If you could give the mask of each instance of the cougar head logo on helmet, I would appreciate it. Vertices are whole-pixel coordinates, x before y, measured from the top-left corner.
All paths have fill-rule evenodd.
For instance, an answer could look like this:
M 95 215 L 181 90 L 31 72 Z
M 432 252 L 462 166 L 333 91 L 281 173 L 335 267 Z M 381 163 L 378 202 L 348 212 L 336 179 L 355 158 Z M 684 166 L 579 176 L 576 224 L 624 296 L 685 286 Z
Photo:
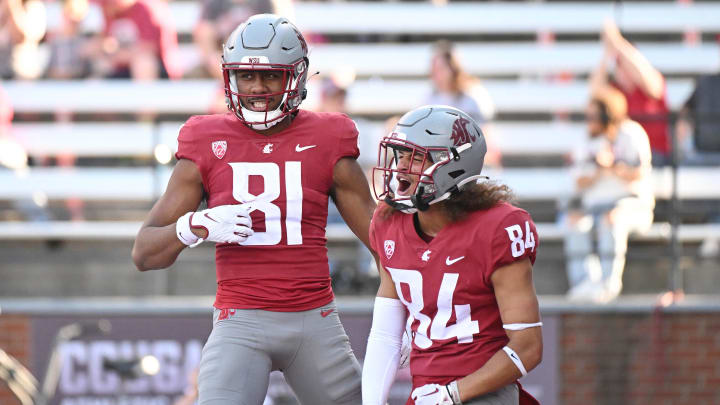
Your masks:
M 484 137 L 478 124 L 464 112 L 449 106 L 432 105 L 420 107 L 405 114 L 400 120 L 391 133 L 380 142 L 377 166 L 373 170 L 373 187 L 376 198 L 384 200 L 395 208 L 407 213 L 411 213 L 417 210 L 426 210 L 432 204 L 445 200 L 465 185 L 480 178 L 487 149 Z
M 229 108 L 241 121 L 257 130 L 267 129 L 278 123 L 286 116 L 295 112 L 306 95 L 306 86 L 308 63 L 306 41 L 297 29 L 285 18 L 270 14 L 260 14 L 251 17 L 232 32 L 223 47 L 222 63 L 226 100 Z M 248 71 L 276 72 L 282 79 L 282 90 L 259 94 L 242 94 L 238 87 L 238 74 Z

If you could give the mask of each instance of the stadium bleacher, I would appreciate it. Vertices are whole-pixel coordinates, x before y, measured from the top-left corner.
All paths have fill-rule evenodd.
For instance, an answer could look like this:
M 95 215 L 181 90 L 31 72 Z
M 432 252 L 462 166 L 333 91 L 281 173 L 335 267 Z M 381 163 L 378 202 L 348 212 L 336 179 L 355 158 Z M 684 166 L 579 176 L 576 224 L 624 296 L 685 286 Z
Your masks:
M 218 84 L 211 80 L 160 81 L 149 83 L 136 83 L 113 80 L 109 81 L 66 81 L 12 82 L 4 85 L 13 102 L 16 113 L 39 113 L 65 109 L 82 113 L 104 112 L 125 113 L 130 112 L 153 111 L 158 113 L 189 114 L 203 113 L 208 110 L 218 89 Z M 533 114 L 578 113 L 583 112 L 589 96 L 587 81 L 581 80 L 568 82 L 528 81 L 503 79 L 483 81 L 494 102 L 499 113 Z M 430 91 L 430 84 L 424 80 L 397 79 L 391 80 L 370 79 L 355 81 L 348 90 L 348 114 L 380 118 L 395 114 L 401 114 L 417 106 Z M 679 108 L 689 97 L 693 87 L 692 79 L 675 79 L 668 81 L 668 103 L 673 110 Z M 308 90 L 309 94 L 306 108 L 312 108 L 317 104 L 318 90 L 315 83 L 310 83 Z
M 562 157 L 581 141 L 586 126 L 578 119 L 588 100 L 587 76 L 599 60 L 603 48 L 596 38 L 606 18 L 617 18 L 624 33 L 638 39 L 638 49 L 668 77 L 668 99 L 671 109 L 676 112 L 690 95 L 696 75 L 720 71 L 720 46 L 702 39 L 720 33 L 720 4 L 659 1 L 622 3 L 598 2 L 464 2 L 438 6 L 423 2 L 350 2 L 296 2 L 294 19 L 299 27 L 324 37 L 325 41 L 311 45 L 311 69 L 326 74 L 339 67 L 351 66 L 358 78 L 348 90 L 348 113 L 359 118 L 361 134 L 381 134 L 385 118 L 415 108 L 430 90 L 427 76 L 433 39 L 448 38 L 457 41 L 457 50 L 467 71 L 481 78 L 498 111 L 493 127 L 493 137 L 503 155 L 516 161 L 547 156 L 552 165 L 513 167 L 489 170 L 487 174 L 511 186 L 528 209 L 539 203 L 551 206 L 571 192 L 570 175 L 561 167 Z M 34 167 L 19 171 L 0 170 L 0 204 L 40 196 L 52 202 L 68 198 L 82 198 L 90 207 L 99 206 L 82 222 L 55 221 L 32 223 L 17 221 L 0 222 L 0 240 L 13 241 L 72 240 L 95 241 L 131 241 L 148 206 L 163 192 L 171 168 L 152 159 L 159 144 L 174 152 L 178 128 L 188 115 L 205 113 L 218 93 L 219 83 L 208 79 L 140 83 L 120 80 L 50 81 L 7 81 L 2 84 L 13 103 L 17 118 L 11 132 L 32 158 L 68 154 L 93 162 L 72 168 Z M 682 202 L 711 201 L 706 218 L 719 214 L 711 203 L 720 201 L 720 189 L 713 185 L 720 174 L 717 167 L 687 167 L 678 172 L 678 196 Z M 181 40 L 179 57 L 187 70 L 198 63 L 198 55 L 189 37 L 199 14 L 198 2 L 176 1 L 169 4 Z M 704 223 L 685 223 L 677 230 L 680 241 L 694 246 L 709 238 L 720 238 L 720 226 Z M 659 220 L 648 234 L 634 238 L 639 243 L 655 243 L 664 254 L 671 233 L 668 223 Z M 670 200 L 673 174 L 665 168 L 653 171 L 657 199 Z M 559 243 L 563 232 L 553 221 L 553 208 L 550 215 L 538 215 L 542 239 Z M 327 239 L 339 243 L 352 242 L 352 236 L 344 226 L 330 226 Z M 83 25 L 86 32 L 98 32 L 103 20 L 95 7 Z M 58 110 L 80 114 L 77 123 L 55 123 L 48 119 Z M 319 84 L 311 81 L 304 109 L 318 106 Z M 59 2 L 48 3 L 48 26 L 58 26 L 60 19 Z M 137 122 L 134 114 L 152 112 L 160 115 L 153 122 Z M 118 158 L 126 158 L 134 164 L 103 165 L 103 159 L 116 164 Z
M 385 119 L 418 106 L 430 90 L 428 75 L 435 40 L 453 40 L 463 66 L 487 89 L 497 112 L 489 133 L 502 156 L 502 167 L 487 167 L 484 174 L 509 185 L 536 221 L 540 247 L 533 271 L 543 320 L 543 364 L 521 382 L 544 403 L 568 404 L 605 403 L 720 403 L 717 387 L 718 326 L 720 271 L 720 166 L 655 167 L 652 174 L 656 200 L 655 221 L 647 233 L 631 236 L 621 299 L 605 305 L 568 301 L 562 228 L 556 220 L 560 201 L 571 195 L 571 178 L 565 166 L 567 155 L 582 142 L 587 128 L 582 115 L 588 99 L 588 76 L 604 52 L 599 37 L 605 19 L 614 18 L 623 32 L 667 79 L 671 121 L 690 95 L 696 76 L 720 72 L 720 1 L 686 0 L 599 1 L 533 0 L 468 1 L 386 0 L 294 0 L 293 21 L 316 41 L 310 47 L 311 70 L 321 72 L 309 83 L 309 97 L 301 107 L 314 109 L 319 105 L 320 80 L 338 69 L 355 72 L 356 79 L 348 89 L 348 112 L 356 118 L 361 136 L 375 139 L 385 131 Z M 0 83 L 14 105 L 15 118 L 9 135 L 28 152 L 30 166 L 16 171 L 0 166 L 0 352 L 6 350 L 34 372 L 41 368 L 56 330 L 65 323 L 86 328 L 96 319 L 113 321 L 111 336 L 90 335 L 75 340 L 63 354 L 62 383 L 53 402 L 66 404 L 113 403 L 170 403 L 180 395 L 210 326 L 208 315 L 216 289 L 213 244 L 185 250 L 167 271 L 136 272 L 131 259 L 132 244 L 142 221 L 155 200 L 163 193 L 172 169 L 179 128 L 191 114 L 205 114 L 218 97 L 220 83 L 194 76 L 177 81 L 135 82 L 128 80 L 37 81 L 9 80 Z M 338 308 L 356 354 L 362 361 L 377 282 L 371 270 L 360 269 L 357 239 L 343 223 L 329 223 L 326 234 Z M 159 0 L 167 3 L 180 40 L 178 58 L 185 72 L 200 65 L 200 55 L 191 39 L 201 0 Z M 164 371 L 154 377 L 129 380 L 99 368 L 109 358 L 123 359 L 134 350 L 158 352 Z M 49 28 L 60 27 L 62 0 L 45 0 Z M 99 9 L 93 4 L 82 29 L 89 35 L 100 31 L 103 23 Z M 83 201 L 84 220 L 71 221 L 67 199 Z M 0 363 L 0 403 L 16 404 L 5 388 Z M 664 293 L 680 285 L 688 296 Z M 68 155 L 77 159 L 72 167 L 62 162 Z M 47 56 L 50 47 L 41 43 L 41 51 Z M 39 209 L 49 215 L 32 216 Z
M 352 2 L 297 2 L 294 6 L 294 21 L 301 29 L 324 34 L 348 33 L 357 34 L 393 33 L 407 34 L 510 33 L 534 33 L 544 30 L 560 33 L 597 33 L 607 18 L 614 18 L 622 22 L 622 30 L 631 33 L 681 33 L 691 29 L 707 32 L 720 32 L 720 22 L 716 17 L 720 11 L 720 5 L 709 3 L 686 3 L 657 1 L 645 2 L 625 2 L 618 4 L 611 2 L 463 2 L 438 5 L 422 2 Z M 177 1 L 171 3 L 170 11 L 177 31 L 182 34 L 191 33 L 200 12 L 199 3 L 191 1 Z M 102 24 L 102 15 L 96 7 L 90 12 L 83 25 L 85 32 L 98 32 Z M 60 24 L 61 6 L 57 3 L 48 3 L 48 26 L 53 27 Z M 402 24 L 398 24 L 398 18 L 402 18 Z

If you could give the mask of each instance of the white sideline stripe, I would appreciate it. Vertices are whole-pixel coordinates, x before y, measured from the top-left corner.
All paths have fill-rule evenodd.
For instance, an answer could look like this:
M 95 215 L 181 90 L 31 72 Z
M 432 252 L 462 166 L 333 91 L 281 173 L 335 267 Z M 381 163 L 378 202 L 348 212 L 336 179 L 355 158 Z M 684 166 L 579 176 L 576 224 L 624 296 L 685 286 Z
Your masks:
M 219 84 L 212 80 L 190 80 L 172 81 L 162 80 L 149 83 L 140 83 L 122 80 L 62 81 L 47 80 L 32 82 L 12 81 L 4 82 L 3 86 L 12 101 L 15 111 L 19 113 L 66 111 L 82 113 L 154 111 L 160 113 L 191 114 L 205 114 L 217 94 Z M 499 113 L 540 113 L 583 112 L 589 97 L 588 81 L 557 82 L 495 79 L 483 81 Z M 350 115 L 361 114 L 374 114 L 386 116 L 404 113 L 418 106 L 431 90 L 428 80 L 395 79 L 391 80 L 370 79 L 356 81 L 348 90 L 348 111 Z M 668 105 L 675 111 L 686 102 L 694 86 L 693 79 L 674 79 L 667 82 Z M 311 109 L 317 105 L 319 96 L 318 81 L 308 83 L 308 98 L 302 108 Z
M 516 3 L 453 3 L 443 6 L 435 6 L 429 3 L 365 2 L 294 2 L 294 15 L 289 17 L 302 30 L 325 34 L 342 33 L 358 34 L 381 33 L 392 34 L 401 33 L 424 34 L 503 33 L 534 33 L 543 29 L 560 33 L 596 33 L 600 31 L 605 19 L 619 17 L 624 32 L 683 32 L 688 29 L 696 29 L 702 31 L 720 31 L 720 6 L 716 4 L 700 3 L 682 4 L 675 2 L 660 2 L 654 3 L 626 2 L 616 11 L 611 2 L 603 3 L 587 2 L 553 3 L 523 1 Z M 176 1 L 169 4 L 171 19 L 179 33 L 191 34 L 200 14 L 199 1 Z M 84 32 L 99 32 L 103 24 L 101 12 L 96 4 L 91 3 L 91 10 L 83 25 Z M 61 19 L 61 4 L 54 2 L 47 4 L 48 29 L 59 27 Z M 403 24 L 397 24 L 397 16 L 403 16 Z
M 47 222 L 0 222 L 0 240 L 45 240 L 49 239 L 72 240 L 130 240 L 134 239 L 141 225 L 141 221 L 89 221 L 81 222 L 59 221 Z M 678 239 L 684 242 L 697 242 L 709 237 L 720 237 L 720 224 L 683 224 L 679 226 Z M 671 231 L 669 223 L 654 223 L 647 233 L 630 237 L 635 240 L 653 241 L 669 240 Z M 328 224 L 326 235 L 329 242 L 350 242 L 357 239 L 349 228 L 343 224 Z M 554 223 L 537 223 L 536 227 L 541 240 L 550 240 L 555 241 L 562 240 L 563 232 L 560 226 Z

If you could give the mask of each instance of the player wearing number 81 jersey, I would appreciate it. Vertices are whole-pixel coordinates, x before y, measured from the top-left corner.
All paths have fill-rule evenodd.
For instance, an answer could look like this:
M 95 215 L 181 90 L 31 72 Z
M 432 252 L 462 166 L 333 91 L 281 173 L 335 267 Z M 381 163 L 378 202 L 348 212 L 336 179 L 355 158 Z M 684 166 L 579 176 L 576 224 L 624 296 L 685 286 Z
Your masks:
M 305 95 L 308 63 L 306 42 L 296 28 L 287 19 L 265 13 L 251 17 L 231 34 L 223 48 L 223 70 L 229 113 L 191 117 L 180 130 L 176 165 L 164 195 L 158 200 L 138 234 L 133 251 L 133 260 L 140 271 L 170 266 L 184 248 L 206 241 L 216 242 L 216 271 L 218 283 L 213 328 L 202 354 L 198 380 L 199 404 L 262 404 L 268 387 L 269 371 L 281 369 L 302 405 L 360 405 L 360 368 L 336 312 L 329 274 L 325 234 L 328 200 L 331 196 L 350 228 L 367 246 L 370 219 L 375 206 L 366 178 L 357 161 L 357 129 L 346 115 L 309 112 L 298 108 Z M 202 199 L 206 199 L 208 208 L 197 212 Z
M 461 110 L 443 106 L 424 106 L 404 115 L 392 133 L 382 140 L 374 184 L 378 198 L 385 201 L 377 209 L 371 224 L 370 243 L 379 256 L 383 268 L 363 370 L 363 405 L 384 405 L 394 375 L 403 329 L 407 327 L 412 345 L 410 368 L 414 388 L 407 404 L 428 405 L 475 404 L 524 404 L 536 402 L 515 381 L 539 363 L 542 349 L 538 305 L 532 282 L 532 267 L 537 253 L 538 239 L 534 223 L 526 211 L 509 204 L 510 190 L 505 186 L 485 181 L 480 175 L 486 149 L 483 136 L 477 124 Z

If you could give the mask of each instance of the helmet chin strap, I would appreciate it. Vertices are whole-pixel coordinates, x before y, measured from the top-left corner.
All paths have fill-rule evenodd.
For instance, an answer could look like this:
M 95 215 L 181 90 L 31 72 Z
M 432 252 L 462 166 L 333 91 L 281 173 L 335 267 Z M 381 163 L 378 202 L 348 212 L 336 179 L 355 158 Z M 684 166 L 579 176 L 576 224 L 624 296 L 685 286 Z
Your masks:
M 254 130 L 265 130 L 271 128 L 283 120 L 278 119 L 283 113 L 282 109 L 288 99 L 288 95 L 287 91 L 292 87 L 296 85 L 300 77 L 289 80 L 286 86 L 285 92 L 277 108 L 271 111 L 264 112 L 253 111 L 244 107 L 239 96 L 238 99 L 238 103 L 241 110 L 243 120 Z M 236 91 L 237 89 L 237 85 L 233 83 Z
M 403 200 L 395 201 L 391 198 L 387 196 L 384 201 L 394 209 L 406 214 L 413 214 L 419 210 L 414 206 L 414 203 L 412 203 L 407 200 Z
M 256 122 L 252 124 L 246 124 L 256 130 L 263 130 L 268 129 L 272 127 L 282 120 L 276 118 L 282 114 L 280 105 L 276 110 L 265 112 L 252 111 L 242 106 L 241 103 L 241 109 L 243 117 L 246 122 Z M 267 116 L 267 122 L 260 122 L 265 120 Z

